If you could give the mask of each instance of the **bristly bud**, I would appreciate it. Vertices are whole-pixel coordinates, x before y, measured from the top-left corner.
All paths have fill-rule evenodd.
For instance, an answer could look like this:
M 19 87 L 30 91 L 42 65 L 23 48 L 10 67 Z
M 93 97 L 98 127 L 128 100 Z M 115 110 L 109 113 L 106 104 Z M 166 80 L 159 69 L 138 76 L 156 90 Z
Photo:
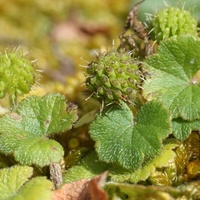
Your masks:
M 187 35 L 197 36 L 197 20 L 191 16 L 191 14 L 187 11 L 172 7 L 168 7 L 159 11 L 155 16 L 152 22 L 154 38 L 158 43 L 163 40 L 165 40 L 173 36 L 179 36 L 189 34 Z
M 11 107 L 14 107 L 16 103 L 18 95 L 25 94 L 29 92 L 32 86 L 35 82 L 36 74 L 36 70 L 33 63 L 25 56 L 18 50 L 11 52 L 6 52 L 5 54 L 1 54 L 0 57 L 0 98 L 2 98 L 7 94 L 8 94 L 10 99 Z
M 109 102 L 121 100 L 129 102 L 133 102 L 137 92 L 137 83 L 139 80 L 138 71 L 138 67 L 130 53 L 124 52 L 118 52 L 112 49 L 112 51 L 105 53 L 99 55 L 93 62 L 89 63 L 87 73 L 88 71 L 89 76 L 86 80 L 86 84 L 91 92 L 93 93 L 95 97 L 102 101 Z

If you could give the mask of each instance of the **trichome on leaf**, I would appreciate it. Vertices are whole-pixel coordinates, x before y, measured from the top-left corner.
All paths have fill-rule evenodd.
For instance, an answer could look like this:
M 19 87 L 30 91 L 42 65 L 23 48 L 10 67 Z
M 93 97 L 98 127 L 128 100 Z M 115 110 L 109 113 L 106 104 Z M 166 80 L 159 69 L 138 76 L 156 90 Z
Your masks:
M 195 127 L 199 129 L 200 109 L 200 87 L 199 83 L 196 78 L 197 74 L 200 69 L 200 61 L 199 57 L 200 49 L 200 40 L 192 36 L 182 36 L 170 39 L 166 41 L 161 43 L 158 49 L 158 53 L 150 56 L 145 62 L 144 65 L 150 76 L 147 76 L 142 87 L 143 87 L 143 95 L 148 101 L 155 100 L 162 102 L 164 106 L 168 109 L 172 115 L 173 119 L 180 118 L 184 121 L 180 124 L 182 127 L 184 122 L 185 121 L 190 123 L 187 124 L 188 130 L 190 130 Z M 174 128 L 175 136 L 180 139 L 185 139 L 189 135 L 190 131 L 177 132 L 179 131 L 177 124 Z
M 99 156 L 100 160 L 111 163 L 117 163 L 125 168 L 134 170 L 142 166 L 142 163 L 153 158 L 160 153 L 162 146 L 162 140 L 166 138 L 170 133 L 171 129 L 170 124 L 170 116 L 167 110 L 160 104 L 156 102 L 149 102 L 142 107 L 138 113 L 137 120 L 133 117 L 133 114 L 129 107 L 124 103 L 122 103 L 118 106 L 115 105 L 110 107 L 109 109 L 99 115 L 96 120 L 92 122 L 91 126 L 89 131 L 92 139 L 96 141 L 95 148 Z
M 32 96 L 20 102 L 17 108 L 14 113 L 9 113 L 4 116 L 0 119 L 0 151 L 5 154 L 13 154 L 14 158 L 22 164 L 27 165 L 31 165 L 33 164 L 42 167 L 48 165 L 52 162 L 59 162 L 64 155 L 64 151 L 62 146 L 54 140 L 48 138 L 56 134 L 69 130 L 77 119 L 77 110 L 76 108 L 66 111 L 67 107 L 65 97 L 59 94 L 49 94 L 42 97 Z
M 17 166 L 0 170 L 0 197 L 15 200 L 29 196 L 33 199 L 37 199 L 35 190 L 41 199 L 59 198 L 62 193 L 64 199 L 70 195 L 76 198 L 82 197 L 96 199 L 94 191 L 98 192 L 98 199 L 125 199 L 152 198 L 156 199 L 191 198 L 197 199 L 200 195 L 195 189 L 199 188 L 200 164 L 199 136 L 200 124 L 200 57 L 200 42 L 197 32 L 197 21 L 191 17 L 189 13 L 179 9 L 169 7 L 157 13 L 151 22 L 152 34 L 148 33 L 149 27 L 145 27 L 137 18 L 139 6 L 143 0 L 134 6 L 128 15 L 126 23 L 120 37 L 121 43 L 117 49 L 100 54 L 93 62 L 89 63 L 87 70 L 89 75 L 86 79 L 86 84 L 92 95 L 102 103 L 102 109 L 95 119 L 96 110 L 83 115 L 83 117 L 72 131 L 73 136 L 66 145 L 61 145 L 54 136 L 69 130 L 77 119 L 77 107 L 66 101 L 65 96 L 58 94 L 48 94 L 42 97 L 30 96 L 18 103 L 16 95 L 28 93 L 35 80 L 35 70 L 30 61 L 13 53 L 0 56 L 0 61 L 4 63 L 0 71 L 0 97 L 4 97 L 7 92 L 11 102 L 12 110 L 0 118 L 0 152 L 7 156 L 11 155 L 15 161 L 22 165 L 30 165 L 35 167 Z M 62 181 L 62 170 L 59 161 L 69 162 L 64 165 L 71 168 L 64 172 L 64 183 L 79 181 L 65 186 L 51 194 L 52 183 L 44 177 L 35 177 L 29 181 L 36 167 L 42 171 L 46 165 L 50 167 L 50 174 L 55 186 L 59 187 Z M 80 131 L 84 124 L 88 127 L 83 130 L 89 132 L 92 152 L 82 158 L 82 154 L 79 148 L 81 141 L 76 138 L 76 131 Z M 72 194 L 69 190 L 74 189 L 77 184 L 81 192 Z M 8 88 L 6 84 L 7 79 L 12 87 Z M 135 33 L 129 35 L 127 31 L 129 29 Z M 186 184 L 180 188 L 173 188 L 182 184 Z M 95 177 L 101 173 L 108 170 L 105 174 Z M 136 183 L 138 185 L 128 184 L 123 182 Z M 70 151 L 75 153 L 66 155 Z M 81 178 L 93 179 L 89 181 Z M 143 186 L 147 184 L 155 186 Z

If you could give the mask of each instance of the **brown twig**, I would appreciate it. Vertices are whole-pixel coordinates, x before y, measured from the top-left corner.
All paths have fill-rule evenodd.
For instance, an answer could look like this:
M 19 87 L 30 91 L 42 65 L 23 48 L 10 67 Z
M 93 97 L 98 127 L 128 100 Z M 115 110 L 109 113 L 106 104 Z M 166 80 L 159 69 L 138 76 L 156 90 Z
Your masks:
M 54 162 L 50 163 L 50 178 L 52 181 L 54 185 L 55 189 L 58 189 L 62 183 L 62 172 L 60 164 L 56 163 L 52 163 Z
M 132 9 L 129 13 L 127 17 L 127 19 L 123 30 L 120 36 L 120 38 L 122 38 L 128 29 L 132 29 L 137 35 L 139 38 L 144 39 L 146 38 L 148 34 L 147 33 L 144 26 L 138 19 L 138 9 L 140 4 L 146 0 L 142 0 L 140 1 L 134 5 Z
M 145 1 L 146 0 L 141 0 L 133 6 L 132 10 L 130 11 L 127 17 L 124 28 L 123 28 L 122 32 L 119 37 L 121 41 L 122 44 L 126 43 L 134 49 L 137 49 L 137 45 L 136 45 L 134 37 L 130 35 L 125 36 L 125 34 L 129 28 L 130 29 L 133 30 L 137 37 L 143 40 L 145 45 L 145 53 L 146 55 L 150 55 L 152 51 L 152 48 L 149 42 L 149 37 L 145 27 L 138 18 L 138 10 L 141 3 Z

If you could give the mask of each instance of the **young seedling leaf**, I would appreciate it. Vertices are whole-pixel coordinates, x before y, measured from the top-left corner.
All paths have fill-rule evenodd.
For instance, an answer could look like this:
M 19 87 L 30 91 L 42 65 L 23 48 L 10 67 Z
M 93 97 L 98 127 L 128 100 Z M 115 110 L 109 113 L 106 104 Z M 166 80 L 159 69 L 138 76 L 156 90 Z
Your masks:
M 180 118 L 177 118 L 172 120 L 173 134 L 176 138 L 182 140 L 182 141 L 186 139 L 192 131 L 193 130 L 200 130 L 200 120 L 196 120 L 192 121 L 184 120 Z
M 77 165 L 67 170 L 63 178 L 63 182 L 66 183 L 68 183 L 76 181 L 80 179 L 80 177 L 84 179 L 90 179 L 95 176 L 100 174 L 108 169 L 109 164 L 102 162 L 99 161 L 97 156 L 95 152 L 91 152 L 91 153 L 81 160 L 80 164 Z
M 70 105 L 66 105 L 66 101 L 65 97 L 59 94 L 49 94 L 42 97 L 38 97 L 34 96 L 28 98 L 22 101 L 19 105 L 15 113 L 9 113 L 4 116 L 0 119 L 0 133 L 2 133 L 0 136 L 0 151 L 5 154 L 13 154 L 16 160 L 23 164 L 29 165 L 34 164 L 42 167 L 49 164 L 51 162 L 59 162 L 64 154 L 63 148 L 60 144 L 53 140 L 49 140 L 48 136 L 61 132 L 69 130 L 71 127 L 73 122 L 77 120 L 76 108 Z
M 113 163 L 117 163 L 124 168 L 131 169 L 136 169 L 140 167 L 144 161 L 149 160 L 153 158 L 160 153 L 162 146 L 162 140 L 167 137 L 170 133 L 170 117 L 168 112 L 160 103 L 154 102 L 149 102 L 142 107 L 138 114 L 137 119 L 137 123 L 134 121 L 132 112 L 126 104 L 122 103 L 120 107 L 113 105 L 110 109 L 99 115 L 95 121 L 91 124 L 90 129 L 90 134 L 92 139 L 96 142 L 95 147 L 98 154 L 100 160 L 107 162 Z
M 141 168 L 140 168 L 135 171 L 131 171 L 125 170 L 121 171 L 115 168 L 111 168 L 109 175 L 110 176 L 112 181 L 123 182 L 127 181 L 132 183 L 136 183 L 140 181 L 146 181 L 146 180 L 150 175 L 150 174 L 156 170 L 156 168 L 160 168 L 168 166 L 170 162 L 174 159 L 176 155 L 174 151 L 172 150 L 178 146 L 178 142 L 177 144 L 176 140 L 165 145 L 159 155 L 157 156 L 148 163 Z
M 32 167 L 24 166 L 13 166 L 15 167 L 1 169 L 0 172 L 0 199 L 7 199 L 17 194 L 17 193 L 25 182 L 31 177 L 33 173 L 33 169 Z
M 200 63 L 200 40 L 195 38 L 191 36 L 180 36 L 175 39 L 171 39 L 161 43 L 158 49 L 158 53 L 151 56 L 146 60 L 146 69 L 150 75 L 145 79 L 143 86 L 143 96 L 148 100 L 158 100 L 162 102 L 166 108 L 168 108 L 172 114 L 174 119 L 180 117 L 186 120 L 190 120 L 191 121 L 200 118 Z

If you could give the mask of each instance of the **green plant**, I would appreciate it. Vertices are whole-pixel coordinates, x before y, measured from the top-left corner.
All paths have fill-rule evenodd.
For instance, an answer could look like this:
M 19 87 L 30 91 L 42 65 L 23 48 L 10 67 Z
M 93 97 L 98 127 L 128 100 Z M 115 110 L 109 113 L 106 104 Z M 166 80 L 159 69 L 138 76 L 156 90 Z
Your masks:
M 165 190 L 161 191 L 161 188 L 157 188 L 163 195 L 167 193 L 174 198 L 191 198 L 198 199 L 199 195 L 198 192 L 194 192 L 195 188 L 200 183 L 198 178 L 199 168 L 198 160 L 200 155 L 199 149 L 200 145 L 198 131 L 200 128 L 199 124 L 200 120 L 199 115 L 200 106 L 199 87 L 199 51 L 200 45 L 197 30 L 197 22 L 187 11 L 169 7 L 158 12 L 151 22 L 150 30 L 153 26 L 154 35 L 147 40 L 145 29 L 137 28 L 142 26 L 139 21 L 135 19 L 137 13 L 138 5 L 136 5 L 130 13 L 127 19 L 125 29 L 130 28 L 135 31 L 136 36 L 130 35 L 126 35 L 124 30 L 121 35 L 122 41 L 119 51 L 123 48 L 130 51 L 131 46 L 132 58 L 138 66 L 137 71 L 139 78 L 135 79 L 135 85 L 136 95 L 130 107 L 126 101 L 124 102 L 120 95 L 109 99 L 113 101 L 103 108 L 105 109 L 97 115 L 96 119 L 91 122 L 89 129 L 89 133 L 91 137 L 95 142 L 95 148 L 96 156 L 102 164 L 92 165 L 90 164 L 95 158 L 88 155 L 79 165 L 68 170 L 65 175 L 65 181 L 67 182 L 78 179 L 78 174 L 82 171 L 86 171 L 84 178 L 88 178 L 97 175 L 97 169 L 102 169 L 103 164 L 109 171 L 108 178 L 114 182 L 103 185 L 113 200 L 118 197 L 119 199 L 137 199 L 136 196 L 143 196 L 144 199 L 149 197 L 144 188 L 136 188 L 135 190 L 131 184 L 129 190 L 124 184 L 120 185 L 119 182 L 153 184 L 159 186 L 172 186 L 184 184 L 188 181 L 195 180 L 196 186 L 193 182 L 187 186 L 182 190 Z M 97 80 L 95 78 L 99 68 L 90 68 L 94 63 L 101 68 L 103 58 L 107 59 L 107 54 L 100 55 L 100 59 L 89 64 L 88 69 L 90 77 L 95 79 L 94 84 L 93 85 L 97 90 L 99 86 L 106 90 L 107 86 Z M 106 68 L 112 67 L 114 71 L 121 70 L 120 65 L 111 67 L 118 59 L 113 62 L 111 58 L 108 62 L 103 62 L 103 67 Z M 111 83 L 113 78 L 118 79 L 115 75 L 108 76 L 106 71 L 102 70 L 99 76 L 107 75 L 107 83 Z M 152 196 L 156 199 L 160 199 L 162 195 L 155 192 L 155 188 L 146 188 L 147 192 L 152 191 Z M 95 95 L 101 103 L 109 96 L 106 92 L 102 92 L 101 95 Z M 138 56 L 138 52 L 147 53 L 146 57 L 138 57 L 143 60 L 137 60 Z M 175 19 L 171 18 L 172 12 Z M 142 49 L 142 45 L 147 47 Z
M 18 95 L 20 95 L 28 93 L 36 81 L 36 70 L 34 66 L 34 61 L 30 61 L 29 59 L 25 57 L 26 54 L 22 55 L 24 54 L 19 50 L 15 50 L 12 52 L 6 53 L 0 55 L 0 61 L 1 65 L 0 78 L 1 78 L 0 83 L 0 98 L 3 98 L 8 92 L 11 108 L 15 107 L 17 103 L 17 99 Z
M 19 95 L 28 93 L 35 82 L 36 70 L 31 62 L 27 58 L 23 57 L 17 52 L 2 54 L 0 60 L 1 70 L 0 74 L 2 86 L 1 89 L 1 99 L 7 92 L 12 103 L 10 104 L 11 110 L 0 118 L 0 133 L 0 152 L 10 158 L 10 163 L 0 157 L 1 166 L 11 165 L 15 164 L 22 165 L 25 167 L 15 166 L 9 169 L 2 169 L 0 177 L 2 183 L 0 188 L 1 192 L 1 199 L 19 199 L 21 195 L 25 200 L 32 190 L 32 199 L 38 199 L 39 191 L 34 195 L 34 191 L 46 184 L 47 187 L 42 189 L 40 199 L 49 199 L 51 195 L 50 191 L 53 187 L 52 183 L 43 177 L 32 179 L 29 183 L 27 181 L 29 177 L 33 176 L 33 169 L 25 165 L 33 166 L 39 170 L 46 166 L 50 167 L 51 178 L 53 179 L 56 173 L 61 173 L 59 162 L 61 162 L 64 156 L 64 149 L 56 140 L 52 138 L 55 134 L 63 133 L 72 128 L 72 124 L 77 120 L 77 107 L 66 100 L 65 96 L 57 93 L 53 94 L 47 94 L 41 97 L 37 96 L 29 96 L 19 102 L 18 97 Z M 24 174 L 24 178 L 21 183 L 14 178 L 14 176 L 19 176 Z M 60 183 L 57 176 L 53 186 L 58 186 Z M 12 184 L 10 191 L 4 190 L 4 186 L 7 187 Z M 27 182 L 25 187 L 21 189 L 22 185 Z M 29 174 L 25 175 L 28 169 Z M 18 189 L 20 189 L 20 195 L 18 192 Z M 17 187 L 14 186 L 16 183 Z
M 0 164 L 5 168 L 0 170 L 0 194 L 2 199 L 20 199 L 20 195 L 25 199 L 32 193 L 32 199 L 36 199 L 41 194 L 41 199 L 51 199 L 50 190 L 54 187 L 58 188 L 65 183 L 70 183 L 85 178 L 89 179 L 108 169 L 108 181 L 103 183 L 103 187 L 111 199 L 136 199 L 140 198 L 167 199 L 172 198 L 199 199 L 198 189 L 200 185 L 199 177 L 200 141 L 200 136 L 198 132 L 200 128 L 200 88 L 199 84 L 200 58 L 200 42 L 194 20 L 185 11 L 174 8 L 167 8 L 159 12 L 153 20 L 149 29 L 154 28 L 155 36 L 152 37 L 137 18 L 137 11 L 139 4 L 137 4 L 129 14 L 125 28 L 121 35 L 121 43 L 119 48 L 99 55 L 96 59 L 89 64 L 87 70 L 89 76 L 86 79 L 86 85 L 91 93 L 103 106 L 99 113 L 93 109 L 83 115 L 75 125 L 73 131 L 87 132 L 92 137 L 90 141 L 95 143 L 94 147 L 90 146 L 88 155 L 81 157 L 81 152 L 87 152 L 89 149 L 79 148 L 78 135 L 72 137 L 76 145 L 70 145 L 73 150 L 68 153 L 69 149 L 64 148 L 59 141 L 59 135 L 70 134 L 70 130 L 77 119 L 77 107 L 67 101 L 63 94 L 48 94 L 42 97 L 34 96 L 29 96 L 20 102 L 17 101 L 17 95 L 28 92 L 35 79 L 35 69 L 28 65 L 27 71 L 23 69 L 31 62 L 19 56 L 11 54 L 2 55 L 0 77 L 2 77 L 2 98 L 7 91 L 15 105 L 9 112 L 0 118 L 0 152 L 11 160 L 11 164 L 0 157 Z M 3 87 L 6 79 L 2 76 L 11 74 L 13 68 L 19 72 L 17 77 L 9 77 L 14 79 L 7 88 Z M 170 14 L 174 10 L 177 17 L 175 21 L 171 21 Z M 124 35 L 128 28 L 134 31 L 135 35 Z M 181 22 L 186 19 L 188 27 L 192 27 L 191 33 Z M 69 168 L 62 172 L 61 165 L 62 160 Z M 93 180 L 88 184 L 91 189 L 97 183 Z M 49 173 L 53 184 L 45 178 Z M 9 191 L 5 189 L 8 185 L 12 186 Z M 175 22 L 180 23 L 176 31 Z M 34 173 L 43 177 L 32 177 Z M 20 181 L 16 181 L 16 176 L 20 176 Z M 185 185 L 177 189 L 173 186 Z M 15 83 L 14 90 L 9 89 Z
M 42 97 L 32 96 L 20 102 L 18 106 L 14 112 L 9 113 L 5 115 L 1 118 L 0 137 L 0 151 L 6 154 L 13 154 L 14 158 L 22 164 L 29 165 L 34 164 L 41 167 L 48 165 L 52 162 L 59 162 L 62 158 L 64 154 L 63 148 L 60 144 L 53 140 L 48 138 L 54 135 L 68 130 L 72 127 L 72 123 L 77 120 L 76 107 L 72 108 L 67 108 L 65 97 L 59 94 L 48 94 Z
M 197 20 L 193 17 L 191 16 L 190 12 L 177 8 L 171 7 L 166 8 L 162 9 L 158 12 L 157 12 L 152 22 L 153 30 L 153 34 L 158 43 L 159 42 L 165 40 L 173 36 L 190 35 L 197 36 Z
M 136 84 L 138 80 L 139 76 L 138 74 L 139 72 L 137 64 L 135 64 L 130 52 L 118 52 L 114 50 L 105 54 L 99 55 L 96 60 L 90 63 L 87 69 L 89 75 L 86 81 L 86 84 L 96 98 L 101 99 L 107 103 L 107 102 L 121 99 L 125 101 L 134 101 L 136 94 Z
M 15 200 L 20 199 L 26 199 L 28 198 L 34 200 L 38 199 L 38 197 L 42 200 L 50 199 L 51 197 L 51 191 L 50 191 L 53 187 L 52 183 L 44 177 L 37 177 L 30 180 L 28 180 L 33 174 L 33 168 L 26 166 L 15 166 L 13 167 L 8 169 L 8 168 L 0 170 L 0 178 L 1 182 L 0 189 L 0 198 L 3 199 L 11 199 Z M 34 192 L 37 191 L 37 193 Z M 26 183 L 25 185 L 23 184 Z

